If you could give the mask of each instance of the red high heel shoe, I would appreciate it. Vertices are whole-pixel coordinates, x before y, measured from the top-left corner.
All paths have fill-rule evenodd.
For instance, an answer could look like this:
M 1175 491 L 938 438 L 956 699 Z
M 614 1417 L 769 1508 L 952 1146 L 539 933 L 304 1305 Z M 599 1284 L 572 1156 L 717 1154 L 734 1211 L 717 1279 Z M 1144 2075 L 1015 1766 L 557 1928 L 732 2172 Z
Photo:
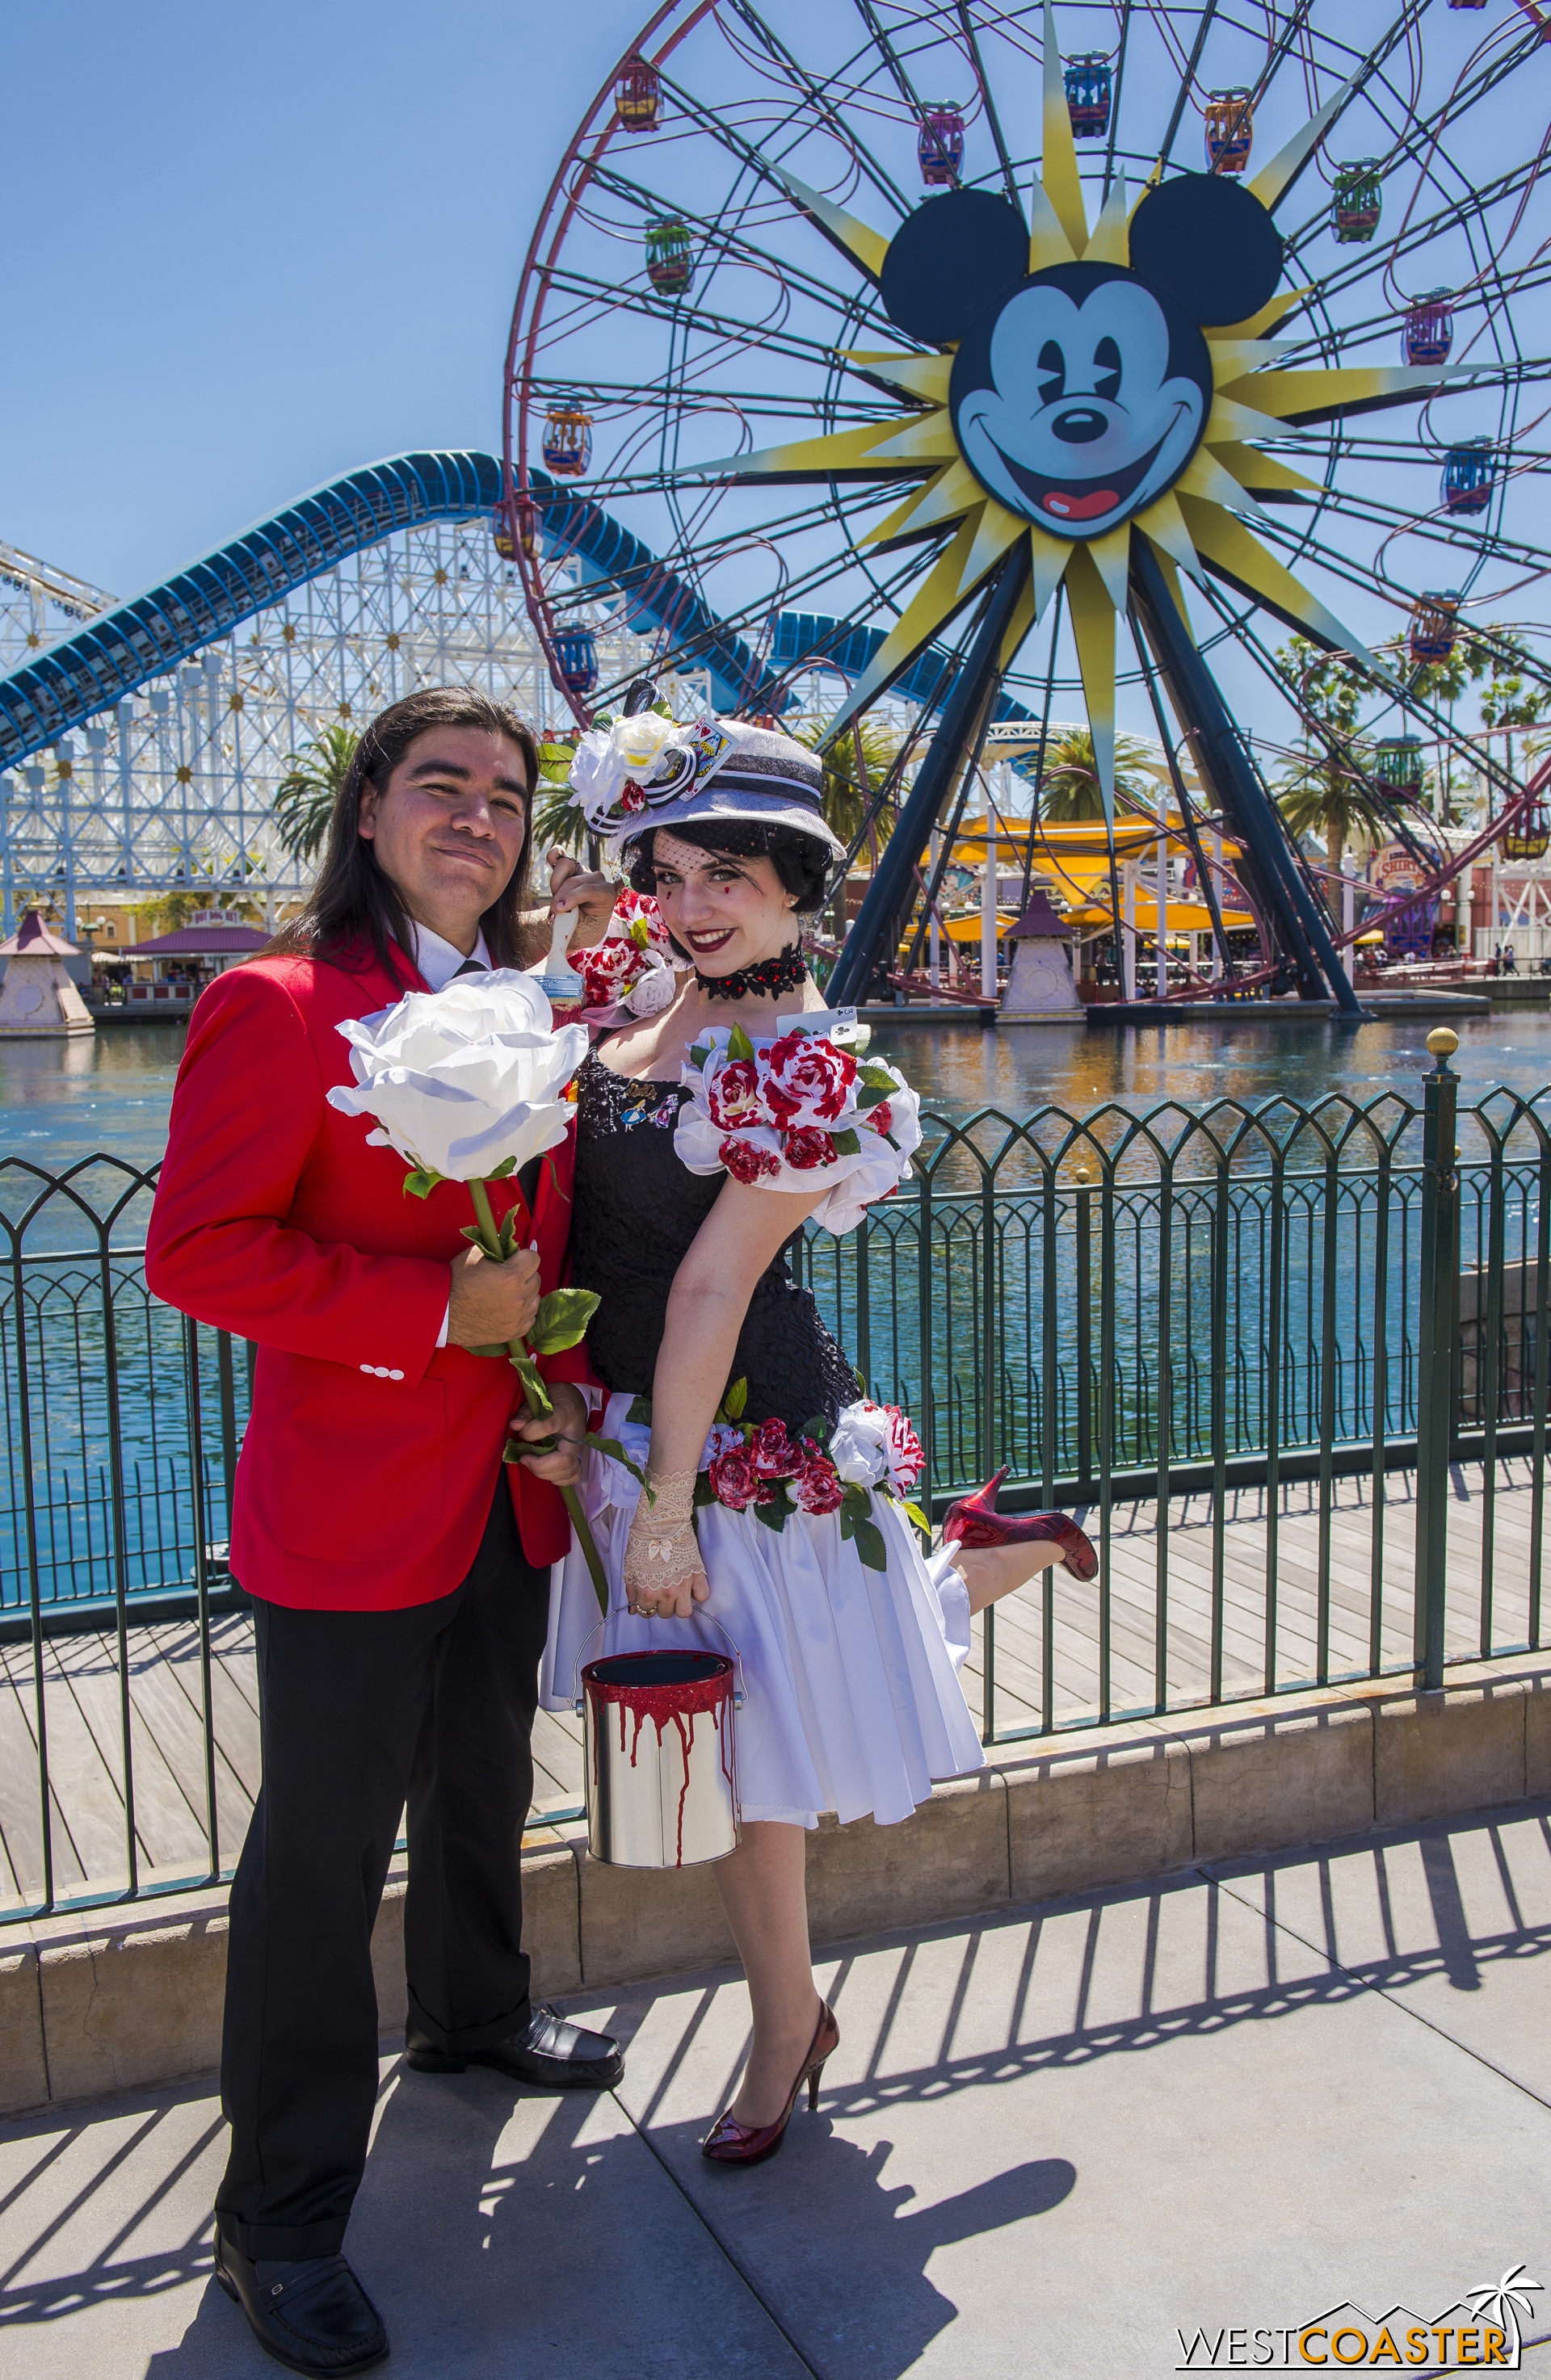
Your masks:
M 1010 1466 L 1005 1465 L 978 1491 L 955 1502 L 945 1518 L 942 1534 L 944 1544 L 961 1543 L 971 1550 L 1011 1544 L 1047 1541 L 1060 1545 L 1062 1566 L 1076 1579 L 1086 1582 L 1095 1577 L 1099 1567 L 1098 1553 L 1085 1533 L 1065 1512 L 1048 1512 L 1015 1517 L 1001 1514 L 996 1509 L 997 1491 Z
M 751 2166 L 767 2159 L 779 2149 L 803 2082 L 808 2083 L 810 2111 L 816 2108 L 823 2067 L 838 2044 L 840 2029 L 829 2006 L 821 2002 L 821 2012 L 812 2043 L 781 2114 L 774 2123 L 761 2127 L 744 2126 L 725 2110 L 702 2144 L 702 2154 L 709 2159 L 727 2165 Z

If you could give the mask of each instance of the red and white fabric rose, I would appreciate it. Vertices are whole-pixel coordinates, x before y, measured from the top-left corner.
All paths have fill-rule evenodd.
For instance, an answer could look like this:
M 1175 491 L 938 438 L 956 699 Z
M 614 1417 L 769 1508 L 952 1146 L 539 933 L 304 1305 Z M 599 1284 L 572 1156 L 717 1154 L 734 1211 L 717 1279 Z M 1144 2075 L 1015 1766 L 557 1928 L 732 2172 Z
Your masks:
M 655 901 L 627 888 L 619 892 L 605 941 L 575 955 L 584 986 L 580 1022 L 599 1030 L 631 1016 L 643 1017 L 658 1014 L 670 1003 L 678 989 L 677 970 L 686 963 L 676 960 Z
M 691 1050 L 680 1078 L 691 1095 L 681 1108 L 675 1135 L 676 1153 L 690 1171 L 704 1176 L 724 1170 L 741 1183 L 810 1194 L 821 1177 L 829 1186 L 812 1219 L 838 1237 L 856 1226 L 868 1208 L 910 1175 L 909 1157 L 922 1141 L 918 1098 L 896 1069 L 880 1060 L 857 1057 L 822 1032 L 798 1027 L 779 1036 L 752 1041 L 736 1026 L 709 1028 Z

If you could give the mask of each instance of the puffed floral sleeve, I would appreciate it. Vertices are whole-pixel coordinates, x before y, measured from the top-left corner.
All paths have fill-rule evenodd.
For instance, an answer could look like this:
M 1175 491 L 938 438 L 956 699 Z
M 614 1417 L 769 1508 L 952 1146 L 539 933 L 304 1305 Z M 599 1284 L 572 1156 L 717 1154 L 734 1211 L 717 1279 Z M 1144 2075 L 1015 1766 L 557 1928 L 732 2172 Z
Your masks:
M 681 1108 L 675 1136 L 676 1154 L 690 1172 L 705 1176 L 724 1170 L 739 1181 L 777 1190 L 810 1193 L 822 1182 L 828 1191 L 812 1218 L 837 1237 L 854 1229 L 869 1207 L 910 1175 L 910 1157 L 922 1142 L 918 1098 L 897 1069 L 881 1060 L 857 1057 L 819 1031 L 795 1028 L 775 1038 L 752 1040 L 738 1026 L 709 1028 L 692 1049 L 680 1078 L 690 1095 Z

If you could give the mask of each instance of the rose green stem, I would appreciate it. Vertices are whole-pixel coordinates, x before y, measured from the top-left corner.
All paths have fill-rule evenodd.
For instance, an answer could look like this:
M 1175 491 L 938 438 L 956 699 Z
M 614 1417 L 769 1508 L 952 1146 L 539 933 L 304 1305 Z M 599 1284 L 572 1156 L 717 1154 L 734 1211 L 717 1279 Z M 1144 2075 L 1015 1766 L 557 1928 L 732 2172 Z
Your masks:
M 608 1583 L 589 1523 L 573 1487 L 566 1484 L 559 1490 L 588 1568 L 601 1613 L 606 1618 L 609 1601 Z M 499 1231 L 495 1219 L 485 1181 L 475 1179 L 467 1184 L 480 1229 L 480 1243 L 484 1253 L 497 1262 L 502 1260 Z M 531 1361 L 531 1352 L 519 1335 L 507 1342 L 509 1354 Z M 526 1379 L 521 1380 L 524 1401 L 529 1412 L 537 1415 L 542 1410 Z

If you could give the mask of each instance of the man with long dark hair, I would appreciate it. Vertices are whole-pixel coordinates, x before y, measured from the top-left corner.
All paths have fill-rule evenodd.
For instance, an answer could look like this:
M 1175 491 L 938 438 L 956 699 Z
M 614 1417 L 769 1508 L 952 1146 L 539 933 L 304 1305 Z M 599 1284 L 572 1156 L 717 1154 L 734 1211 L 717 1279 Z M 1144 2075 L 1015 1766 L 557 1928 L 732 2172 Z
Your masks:
M 234 1491 L 231 1568 L 253 1598 L 263 1777 L 232 1889 L 221 2092 L 233 2139 L 217 2201 L 216 2276 L 269 2353 L 299 2373 L 355 2374 L 387 2354 L 383 2320 L 340 2251 L 366 2154 L 379 2066 L 371 1934 L 406 1801 L 409 1867 L 405 1915 L 409 2065 L 444 2073 L 481 2061 L 530 2083 L 604 2087 L 622 2071 L 617 2044 L 531 2006 L 521 1937 L 520 1840 L 533 1781 L 529 1741 L 547 1619 L 549 1566 L 569 1541 L 557 1484 L 572 1480 L 586 1415 L 581 1350 L 546 1361 L 561 1446 L 504 1469 L 507 1425 L 534 1437 L 553 1425 L 511 1420 L 516 1381 L 508 1366 L 470 1352 L 529 1330 L 540 1295 L 560 1281 L 568 1236 L 571 1144 L 492 1190 L 499 1214 L 519 1206 L 518 1253 L 497 1264 L 467 1246 L 457 1200 L 403 1196 L 403 1162 L 327 1103 L 326 1091 L 352 1079 L 339 1025 L 476 969 L 517 963 L 536 747 L 514 713 L 472 688 L 436 688 L 396 703 L 366 730 L 337 800 L 319 881 L 304 912 L 261 958 L 219 978 L 192 1014 L 148 1242 L 147 1280 L 170 1305 L 258 1343 L 252 1408 Z M 572 868 L 563 901 L 590 909 L 584 941 L 607 919 L 607 895 Z

